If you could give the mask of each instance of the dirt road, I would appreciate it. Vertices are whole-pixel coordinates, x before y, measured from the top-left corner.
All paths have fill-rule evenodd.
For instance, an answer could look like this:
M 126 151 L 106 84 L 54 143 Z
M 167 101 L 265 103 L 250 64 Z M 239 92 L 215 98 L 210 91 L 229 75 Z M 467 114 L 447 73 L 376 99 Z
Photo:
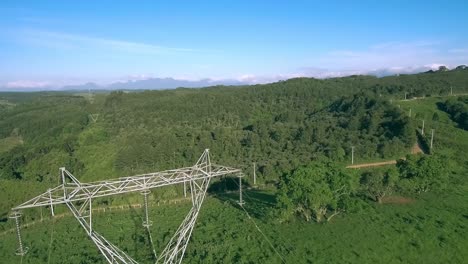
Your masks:
M 347 166 L 346 168 L 361 168 L 374 167 L 388 165 L 396 164 L 396 160 L 392 160 L 388 161 L 380 162 L 368 163 L 352 165 Z

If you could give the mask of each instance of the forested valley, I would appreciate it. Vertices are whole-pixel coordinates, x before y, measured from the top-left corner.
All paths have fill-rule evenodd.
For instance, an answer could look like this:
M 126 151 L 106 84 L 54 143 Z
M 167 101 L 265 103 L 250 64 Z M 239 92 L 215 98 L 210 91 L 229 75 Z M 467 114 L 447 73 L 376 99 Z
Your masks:
M 354 263 L 440 263 L 445 262 L 462 263 L 467 257 L 468 200 L 466 179 L 468 171 L 468 96 L 468 69 L 458 68 L 417 74 L 382 77 L 362 76 L 324 79 L 298 78 L 269 84 L 245 86 L 220 86 L 197 89 L 182 88 L 157 91 L 127 91 L 0 93 L 0 202 L 1 264 L 14 259 L 15 237 L 9 230 L 14 226 L 7 218 L 11 208 L 57 185 L 59 181 L 59 168 L 64 167 L 82 182 L 102 180 L 193 165 L 204 150 L 209 148 L 213 162 L 242 169 L 246 175 L 247 209 L 274 242 L 271 248 L 264 240 L 241 228 L 250 224 L 235 207 L 236 193 L 213 188 L 194 235 L 188 248 L 186 263 L 251 263 L 280 262 L 317 263 L 339 262 Z M 50 250 L 65 257 L 64 244 L 79 244 L 68 263 L 105 263 L 85 234 L 75 234 L 71 242 L 64 242 L 65 234 L 80 233 L 78 224 L 69 216 L 62 219 L 53 220 L 57 228 L 53 247 L 48 240 L 52 231 L 45 225 L 25 230 L 26 237 L 36 241 L 24 263 L 47 263 L 50 259 Z M 115 212 L 98 223 L 117 244 L 149 263 L 152 255 L 141 249 L 147 241 L 131 220 Z M 151 203 L 158 203 L 184 196 L 179 185 L 152 192 Z M 121 197 L 110 197 L 97 202 L 100 207 L 140 202 L 140 195 Z M 375 168 L 349 169 L 352 154 L 354 163 L 396 160 L 396 165 Z M 161 248 L 168 238 L 162 227 L 174 231 L 177 225 L 161 218 L 155 233 L 165 233 L 157 240 Z M 22 219 L 29 222 L 49 217 L 50 213 L 32 209 Z M 111 228 L 117 228 L 117 223 L 129 229 L 132 236 L 113 234 Z M 171 207 L 157 207 L 153 213 L 158 217 L 171 214 Z M 326 242 L 314 249 L 315 243 L 304 242 L 309 236 Z M 215 245 L 223 242 L 233 245 L 234 252 L 227 250 L 228 246 Z M 253 169 L 259 183 L 254 187 L 252 180 Z M 431 142 L 430 129 L 435 129 L 435 142 Z M 419 147 L 423 153 L 415 154 L 411 151 Z M 362 231 L 367 225 L 372 235 Z M 244 245 L 243 240 L 259 246 Z M 428 232 L 423 237 L 419 232 L 424 229 Z M 425 134 L 421 125 L 423 119 L 426 127 Z M 58 256 L 52 263 L 60 263 Z

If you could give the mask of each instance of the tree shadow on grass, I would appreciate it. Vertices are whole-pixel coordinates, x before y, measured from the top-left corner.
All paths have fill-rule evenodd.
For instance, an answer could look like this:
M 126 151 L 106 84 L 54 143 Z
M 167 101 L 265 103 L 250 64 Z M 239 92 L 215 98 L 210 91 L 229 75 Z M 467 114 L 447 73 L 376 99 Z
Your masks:
M 230 192 L 238 191 L 239 189 L 239 178 L 237 177 L 223 177 L 221 178 L 216 180 L 211 183 L 207 190 L 209 194 L 214 194 Z M 242 179 L 242 187 L 244 190 L 250 188 L 250 184 L 244 179 Z
M 139 208 L 140 210 L 136 209 L 138 208 L 133 207 L 129 199 L 125 198 L 126 203 L 129 207 L 130 215 L 134 227 L 134 231 L 132 236 L 133 240 L 133 247 L 134 245 L 133 251 L 135 255 L 138 255 L 139 251 L 143 250 L 145 253 L 146 260 L 151 260 L 155 261 L 154 257 L 149 253 L 148 243 L 149 239 L 149 234 L 143 225 L 144 217 L 143 207 Z M 144 202 L 142 197 L 142 206 Z
M 252 189 L 243 183 L 243 207 L 248 213 L 252 217 L 264 220 L 269 217 L 271 211 L 275 205 L 275 197 L 273 194 L 260 190 Z M 243 211 L 243 210 L 238 203 L 239 201 L 239 196 L 238 185 L 236 185 L 234 189 L 227 188 L 227 192 L 217 191 L 210 191 L 210 195 L 214 196 L 214 197 L 223 202 L 228 202 L 232 204 L 236 209 Z M 214 188 L 216 190 L 218 189 Z

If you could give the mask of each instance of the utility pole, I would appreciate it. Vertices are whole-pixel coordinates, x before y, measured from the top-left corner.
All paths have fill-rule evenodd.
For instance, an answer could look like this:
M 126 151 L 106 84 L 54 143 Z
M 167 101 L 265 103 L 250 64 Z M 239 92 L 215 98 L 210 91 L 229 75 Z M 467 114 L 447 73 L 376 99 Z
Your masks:
M 430 148 L 432 151 L 433 145 L 434 133 L 434 129 L 431 129 L 431 135 Z
M 424 135 L 425 122 L 424 118 L 422 121 L 422 125 L 421 134 Z
M 243 200 L 242 193 L 242 180 L 243 174 L 239 173 L 241 174 L 238 174 L 239 180 L 239 200 L 238 204 L 241 206 L 243 206 L 245 204 Z
M 257 163 L 253 162 L 253 175 L 254 185 L 256 185 L 256 164 Z
M 354 151 L 355 147 L 353 146 L 351 147 L 352 151 L 352 164 L 354 164 Z

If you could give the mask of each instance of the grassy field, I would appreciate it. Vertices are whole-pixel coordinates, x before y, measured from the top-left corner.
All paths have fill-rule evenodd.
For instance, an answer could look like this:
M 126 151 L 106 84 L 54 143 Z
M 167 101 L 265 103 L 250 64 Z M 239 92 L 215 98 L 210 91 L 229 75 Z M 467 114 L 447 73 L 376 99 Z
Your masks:
M 246 190 L 246 209 L 252 219 L 236 204 L 237 194 L 233 193 L 209 196 L 204 204 L 182 263 L 414 263 L 465 263 L 468 258 L 468 188 L 467 180 L 468 162 L 466 151 L 468 147 L 468 132 L 456 127 L 447 114 L 437 109 L 437 102 L 444 99 L 429 99 L 399 102 L 404 110 L 412 109 L 412 114 L 426 119 L 426 130 L 435 129 L 434 151 L 442 153 L 450 157 L 453 162 L 450 183 L 445 189 L 403 199 L 395 199 L 383 204 L 360 200 L 356 210 L 336 217 L 331 222 L 322 224 L 310 223 L 299 220 L 288 223 L 279 223 L 274 216 L 274 191 Z M 74 218 L 66 216 L 55 221 L 48 218 L 42 223 L 22 229 L 23 238 L 30 251 L 23 259 L 14 255 L 17 240 L 13 232 L 0 235 L 0 263 L 69 263 L 106 263 Z M 146 233 L 142 225 L 142 212 L 139 208 L 114 212 L 95 213 L 95 230 L 103 235 L 141 263 L 154 263 Z M 180 204 L 151 207 L 152 231 L 157 253 L 161 252 L 190 207 L 190 202 Z M 0 224 L 4 229 L 13 227 L 13 222 L 7 221 Z M 271 243 L 273 248 L 256 227 L 254 221 Z M 431 120 L 434 113 L 439 115 L 439 121 Z M 134 196 L 121 201 L 134 202 Z
M 14 106 L 15 104 L 10 102 L 7 100 L 0 99 L 0 105 L 3 105 L 8 107 L 9 106 Z
M 281 257 L 288 263 L 461 263 L 468 258 L 466 247 L 468 208 L 464 189 L 448 194 L 432 194 L 425 195 L 408 204 L 385 204 L 379 205 L 368 203 L 362 205 L 364 210 L 339 217 L 326 224 L 313 224 L 300 221 L 287 224 L 281 224 L 268 217 L 272 205 L 273 197 L 271 193 L 248 191 L 246 209 L 260 228 L 272 242 L 278 254 L 271 247 L 244 212 L 235 204 L 236 194 L 207 198 L 187 250 L 185 263 L 282 263 Z M 68 263 L 80 263 L 83 255 L 87 256 L 87 260 L 96 263 L 104 263 L 97 250 L 76 221 L 70 217 L 65 217 L 54 223 L 50 219 L 39 225 L 22 230 L 24 241 L 30 248 L 30 253 L 24 257 L 23 263 L 47 263 L 50 250 L 50 263 L 60 263 L 65 257 Z M 142 212 L 134 209 L 112 213 L 95 214 L 95 229 L 142 263 L 151 263 L 152 259 L 150 248 L 146 234 L 141 224 Z M 182 205 L 151 207 L 151 217 L 154 222 L 152 229 L 157 252 L 161 251 L 191 205 L 187 203 Z M 20 258 L 13 255 L 16 245 L 14 232 L 3 236 L 0 243 L 2 250 L 0 258 L 7 263 L 20 263 Z
M 22 144 L 23 142 L 21 138 L 22 137 L 13 136 L 1 139 L 0 140 L 0 153 L 8 151 L 18 145 Z

